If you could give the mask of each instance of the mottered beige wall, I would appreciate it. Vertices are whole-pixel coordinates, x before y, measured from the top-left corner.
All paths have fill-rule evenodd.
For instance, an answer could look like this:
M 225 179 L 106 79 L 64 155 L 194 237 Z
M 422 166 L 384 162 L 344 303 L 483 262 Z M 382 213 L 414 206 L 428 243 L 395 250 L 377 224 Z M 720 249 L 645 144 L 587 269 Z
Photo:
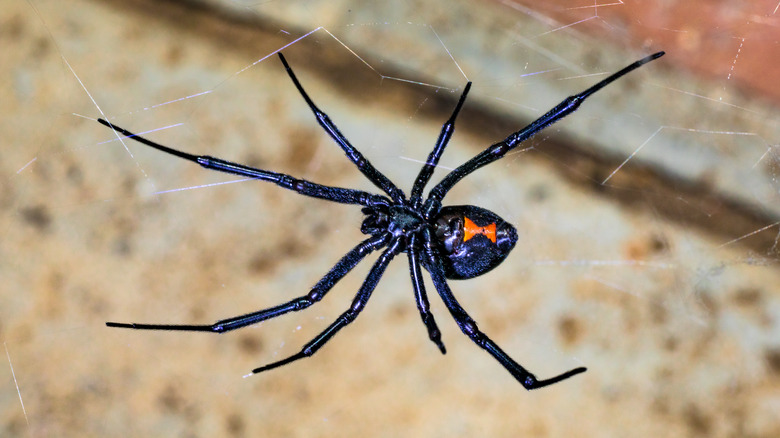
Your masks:
M 596 8 L 587 2 L 432 2 L 397 5 L 368 2 L 279 2 L 9 1 L 0 13 L 2 125 L 0 216 L 3 234 L 0 246 L 0 330 L 6 359 L 0 369 L 0 436 L 776 436 L 780 362 L 778 246 L 778 164 L 776 6 L 768 2 L 721 2 L 717 11 L 699 1 L 684 9 L 668 2 L 625 2 Z M 118 330 L 105 327 L 104 322 L 205 323 L 271 306 L 303 294 L 347 251 L 361 240 L 359 209 L 301 197 L 270 185 L 219 174 L 116 137 L 93 120 L 101 117 L 187 152 L 207 154 L 338 186 L 374 190 L 323 133 L 272 52 L 282 48 L 309 93 L 367 158 L 407 191 L 467 80 L 475 83 L 435 179 L 574 93 L 648 53 L 666 49 L 667 55 L 599 92 L 573 115 L 543 132 L 514 154 L 466 178 L 445 200 L 488 207 L 517 226 L 521 237 L 517 248 L 499 268 L 474 280 L 450 282 L 454 292 L 484 330 L 516 360 L 543 378 L 583 365 L 589 372 L 540 391 L 527 392 L 497 363 L 460 333 L 428 282 L 432 305 L 449 352 L 443 357 L 429 340 L 415 307 L 405 255 L 393 262 L 361 317 L 313 357 L 261 375 L 243 378 L 251 369 L 294 353 L 347 307 L 374 260 L 371 256 L 315 307 L 225 335 Z

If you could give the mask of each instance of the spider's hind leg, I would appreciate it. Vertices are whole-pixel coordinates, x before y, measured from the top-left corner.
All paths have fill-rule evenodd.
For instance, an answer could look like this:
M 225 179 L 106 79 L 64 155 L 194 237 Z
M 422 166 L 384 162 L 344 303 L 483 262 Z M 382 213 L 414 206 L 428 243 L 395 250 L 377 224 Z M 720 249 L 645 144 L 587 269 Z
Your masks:
M 556 383 L 586 371 L 584 367 L 577 368 L 548 379 L 540 380 L 533 374 L 511 358 L 493 341 L 489 337 L 479 330 L 476 323 L 462 307 L 452 293 L 447 283 L 443 271 L 435 262 L 435 250 L 432 246 L 430 239 L 426 237 L 425 253 L 428 258 L 430 267 L 429 271 L 434 284 L 440 296 L 461 330 L 475 343 L 492 355 L 506 369 L 528 390 L 536 389 Z

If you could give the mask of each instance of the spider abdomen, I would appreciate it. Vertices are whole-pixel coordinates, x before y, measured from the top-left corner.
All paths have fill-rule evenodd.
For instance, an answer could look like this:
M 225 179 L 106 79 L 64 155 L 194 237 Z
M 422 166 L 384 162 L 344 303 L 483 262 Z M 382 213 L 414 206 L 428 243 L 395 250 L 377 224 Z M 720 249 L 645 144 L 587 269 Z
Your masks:
M 479 207 L 468 205 L 443 207 L 439 213 L 433 221 L 435 225 L 435 236 L 438 241 L 442 255 L 442 267 L 447 278 L 454 279 L 468 279 L 484 274 L 500 264 L 514 247 L 518 238 L 516 229 L 493 212 Z

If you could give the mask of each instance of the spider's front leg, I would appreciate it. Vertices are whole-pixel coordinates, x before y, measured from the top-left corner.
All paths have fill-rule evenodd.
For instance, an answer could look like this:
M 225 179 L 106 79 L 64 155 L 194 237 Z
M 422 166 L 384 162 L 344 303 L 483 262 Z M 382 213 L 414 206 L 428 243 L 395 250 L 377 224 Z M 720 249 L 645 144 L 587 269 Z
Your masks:
M 345 255 L 311 290 L 308 294 L 291 300 L 284 304 L 243 315 L 218 321 L 212 324 L 195 325 L 173 324 L 147 324 L 106 322 L 107 327 L 124 328 L 142 330 L 193 331 L 197 331 L 217 333 L 222 333 L 234 330 L 280 316 L 291 311 L 300 311 L 321 300 L 332 287 L 370 253 L 386 245 L 389 240 L 389 235 L 385 234 L 370 237 L 362 242 Z
M 489 353 L 497 360 L 528 390 L 536 389 L 556 383 L 578 374 L 585 372 L 586 368 L 580 367 L 548 379 L 540 380 L 534 375 L 514 360 L 486 335 L 478 329 L 476 322 L 472 319 L 459 303 L 452 293 L 447 283 L 443 270 L 437 262 L 437 250 L 434 245 L 430 231 L 427 231 L 424 236 L 424 251 L 427 258 L 430 274 L 434 284 L 440 296 L 461 330 L 474 342 Z
M 97 119 L 98 122 L 127 137 L 152 148 L 198 164 L 207 169 L 243 176 L 273 183 L 286 189 L 294 191 L 300 194 L 339 203 L 363 205 L 369 207 L 379 207 L 389 205 L 389 200 L 382 196 L 359 190 L 327 186 L 300 179 L 284 174 L 251 167 L 222 159 L 204 155 L 194 155 L 157 143 L 111 123 L 104 119 Z

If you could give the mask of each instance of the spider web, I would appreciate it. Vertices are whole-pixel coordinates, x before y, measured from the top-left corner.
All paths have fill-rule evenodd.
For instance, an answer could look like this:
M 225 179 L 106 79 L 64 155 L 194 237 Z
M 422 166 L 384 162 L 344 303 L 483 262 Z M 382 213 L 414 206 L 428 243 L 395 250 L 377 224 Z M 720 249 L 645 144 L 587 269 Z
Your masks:
M 387 2 L 103 1 L 14 0 L 0 15 L 2 55 L 5 148 L 1 148 L 3 240 L 0 267 L 4 286 L 0 326 L 8 366 L 2 369 L 0 436 L 152 435 L 305 436 L 399 435 L 498 436 L 539 435 L 776 436 L 780 353 L 779 305 L 780 199 L 778 8 L 776 1 L 668 4 L 664 2 L 518 1 L 400 4 Z M 442 357 L 428 340 L 415 308 L 404 254 L 392 263 L 362 316 L 313 357 L 269 373 L 241 379 L 250 369 L 294 353 L 348 306 L 375 258 L 369 257 L 321 302 L 306 311 L 221 336 L 107 329 L 104 321 L 206 323 L 281 303 L 304 293 L 346 252 L 362 239 L 358 209 L 307 199 L 271 186 L 203 170 L 117 136 L 94 121 L 98 116 L 187 152 L 211 155 L 332 185 L 374 190 L 320 129 L 273 54 L 282 49 L 310 95 L 366 157 L 407 192 L 467 80 L 475 84 L 433 181 L 574 93 L 647 54 L 664 49 L 668 54 L 598 92 L 575 114 L 545 130 L 510 155 L 465 179 L 444 199 L 446 204 L 474 204 L 494 211 L 518 228 L 521 241 L 507 260 L 491 274 L 449 285 L 480 326 L 517 361 L 542 378 L 582 365 L 588 373 L 530 394 L 458 331 L 428 282 L 428 292 L 449 353 Z

